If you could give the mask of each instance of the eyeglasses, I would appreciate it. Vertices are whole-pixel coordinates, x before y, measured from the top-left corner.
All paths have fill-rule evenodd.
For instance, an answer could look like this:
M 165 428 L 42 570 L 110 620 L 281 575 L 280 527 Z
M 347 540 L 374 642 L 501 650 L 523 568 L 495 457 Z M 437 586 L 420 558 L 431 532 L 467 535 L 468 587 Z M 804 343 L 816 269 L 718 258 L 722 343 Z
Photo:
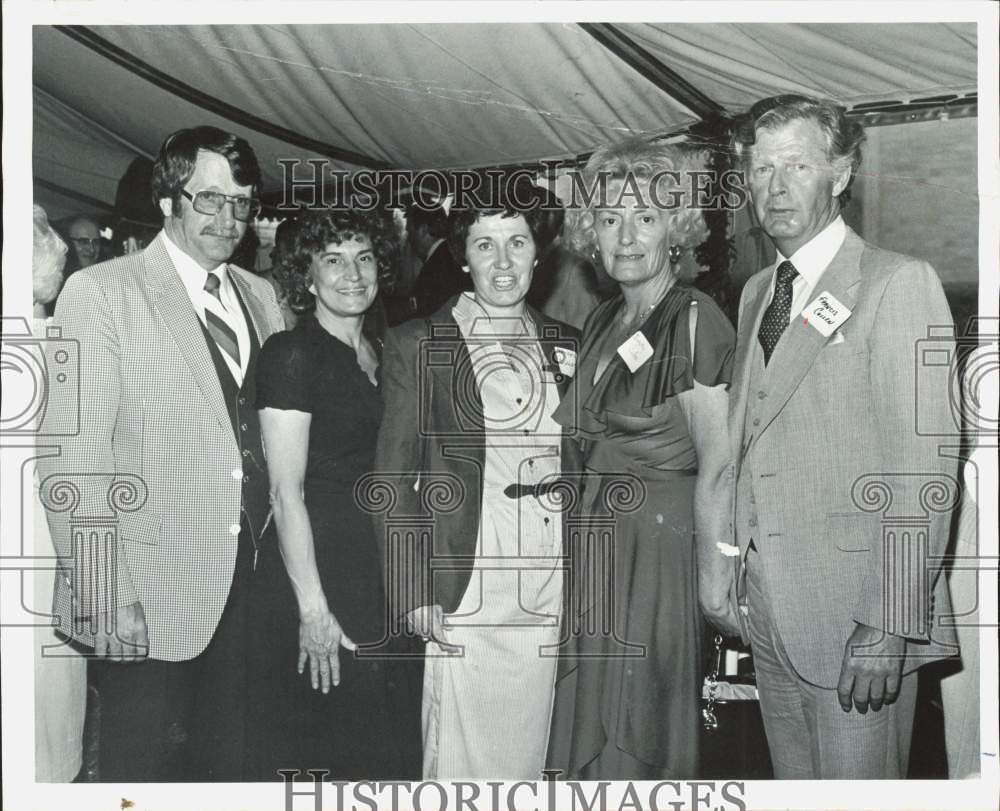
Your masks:
M 228 202 L 232 203 L 234 219 L 245 222 L 254 219 L 261 210 L 260 201 L 246 196 L 232 196 L 217 192 L 209 191 L 200 191 L 193 195 L 182 188 L 181 193 L 191 201 L 196 212 L 206 215 L 213 216 L 219 213 Z
M 78 247 L 83 247 L 87 246 L 95 248 L 99 247 L 101 242 L 100 238 L 71 237 L 68 239 Z

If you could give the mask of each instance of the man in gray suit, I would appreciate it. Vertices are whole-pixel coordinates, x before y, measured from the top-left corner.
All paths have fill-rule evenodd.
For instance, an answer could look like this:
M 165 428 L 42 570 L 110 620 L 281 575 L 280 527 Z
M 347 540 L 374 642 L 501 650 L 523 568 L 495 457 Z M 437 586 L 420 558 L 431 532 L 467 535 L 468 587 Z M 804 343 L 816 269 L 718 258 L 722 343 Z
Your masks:
M 756 216 L 778 250 L 777 261 L 750 278 L 742 294 L 730 416 L 735 470 L 734 528 L 742 562 L 738 588 L 745 635 L 752 645 L 762 713 L 776 777 L 786 779 L 903 778 L 906 774 L 916 692 L 916 666 L 955 652 L 945 579 L 938 576 L 948 532 L 956 465 L 939 453 L 935 438 L 916 434 L 914 414 L 938 426 L 950 421 L 948 391 L 919 388 L 916 346 L 932 327 L 952 324 L 939 279 L 926 262 L 880 249 L 862 240 L 843 222 L 839 209 L 860 162 L 864 130 L 834 104 L 786 95 L 757 103 L 735 147 L 745 170 Z M 928 513 L 918 528 L 884 525 L 883 518 L 915 515 Z M 945 496 L 929 500 L 927 486 Z
M 42 493 L 63 571 L 57 598 L 63 633 L 95 649 L 91 664 L 101 697 L 99 777 L 108 781 L 240 780 L 244 753 L 248 585 L 268 510 L 268 482 L 254 401 L 254 365 L 260 345 L 283 324 L 271 284 L 227 262 L 259 208 L 260 170 L 248 142 L 210 126 L 177 131 L 164 142 L 153 171 L 153 196 L 164 217 L 164 228 L 145 250 L 80 271 L 72 277 L 59 298 L 55 318 L 64 338 L 78 341 L 80 357 L 80 431 L 61 445 L 59 455 L 45 459 Z M 56 397 L 50 404 L 55 419 L 78 404 Z

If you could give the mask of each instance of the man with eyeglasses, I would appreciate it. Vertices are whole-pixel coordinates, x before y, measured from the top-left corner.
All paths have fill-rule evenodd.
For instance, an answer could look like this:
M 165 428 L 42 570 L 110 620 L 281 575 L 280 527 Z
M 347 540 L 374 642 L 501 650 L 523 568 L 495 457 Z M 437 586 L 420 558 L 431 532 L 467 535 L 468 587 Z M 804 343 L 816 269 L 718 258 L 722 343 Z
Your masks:
M 67 229 L 68 240 L 72 248 L 76 266 L 72 268 L 70 272 L 87 267 L 99 261 L 101 246 L 100 229 L 98 223 L 86 215 L 81 215 L 74 218 L 70 223 Z
M 162 230 L 146 249 L 84 270 L 72 276 L 59 299 L 55 320 L 64 338 L 79 342 L 79 402 L 53 396 L 48 405 L 58 420 L 79 407 L 79 432 L 62 443 L 58 454 L 43 461 L 49 521 L 65 575 L 59 585 L 74 606 L 60 619 L 66 635 L 93 648 L 92 675 L 102 700 L 98 776 L 105 781 L 241 780 L 244 755 L 248 586 L 269 507 L 268 482 L 254 402 L 254 364 L 261 344 L 284 325 L 271 284 L 227 262 L 259 208 L 260 170 L 248 142 L 210 126 L 177 131 L 164 142 L 153 169 L 152 195 L 164 218 Z M 63 481 L 79 496 L 71 510 L 55 496 Z

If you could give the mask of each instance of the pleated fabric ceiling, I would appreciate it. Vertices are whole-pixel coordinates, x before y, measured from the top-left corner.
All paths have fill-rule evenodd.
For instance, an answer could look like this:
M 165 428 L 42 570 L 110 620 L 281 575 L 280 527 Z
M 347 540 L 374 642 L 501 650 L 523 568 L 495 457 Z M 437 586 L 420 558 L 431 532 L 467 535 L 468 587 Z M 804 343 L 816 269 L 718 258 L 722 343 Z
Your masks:
M 579 24 L 503 24 L 407 25 L 90 26 L 75 36 L 54 27 L 33 28 L 34 166 L 37 200 L 51 207 L 80 210 L 80 198 L 113 205 L 115 184 L 132 157 L 154 156 L 164 136 L 181 127 L 210 123 L 246 137 L 261 157 L 266 192 L 281 189 L 280 158 L 327 159 L 331 168 L 388 167 L 409 169 L 483 167 L 575 156 L 628 134 L 675 132 L 701 119 L 707 106 L 733 114 L 761 97 L 785 91 L 829 96 L 849 105 L 976 92 L 976 30 L 974 24 L 615 24 L 626 45 L 664 68 L 659 78 Z M 192 89 L 202 99 L 217 99 L 278 129 L 268 134 L 233 120 L 223 111 L 210 111 L 145 78 L 155 73 Z M 85 44 L 86 35 L 133 61 L 125 65 Z M 59 201 L 59 189 L 82 197 Z

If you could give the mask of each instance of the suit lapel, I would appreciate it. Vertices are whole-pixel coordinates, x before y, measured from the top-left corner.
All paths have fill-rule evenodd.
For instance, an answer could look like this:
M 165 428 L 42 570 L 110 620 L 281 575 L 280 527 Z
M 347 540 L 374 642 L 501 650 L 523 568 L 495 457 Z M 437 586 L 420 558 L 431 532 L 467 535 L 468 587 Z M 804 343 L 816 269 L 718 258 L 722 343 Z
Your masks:
M 829 339 L 821 334 L 816 328 L 797 317 L 789 325 L 774 351 L 767 368 L 769 396 L 761 411 L 761 423 L 757 432 L 757 437 L 766 429 L 787 402 Z M 816 284 L 810 295 L 810 302 L 824 292 L 829 292 L 850 310 L 854 310 L 860 279 L 860 260 L 865 244 L 852 230 L 848 229 L 842 246 Z
M 145 269 L 144 282 L 153 304 L 171 335 L 179 351 L 212 412 L 227 435 L 232 436 L 231 422 L 216 369 L 211 357 L 200 323 L 187 292 L 162 242 L 164 238 L 161 233 L 144 252 L 143 259 Z
M 736 396 L 730 400 L 730 416 L 732 452 L 732 458 L 738 462 L 742 457 L 742 450 L 745 439 L 744 434 L 744 426 L 750 376 L 750 365 L 753 361 L 755 344 L 761 318 L 766 307 L 768 294 L 774 271 L 773 265 L 768 271 L 749 284 L 756 283 L 758 288 L 749 292 L 750 298 L 739 321 L 734 369 L 734 377 L 732 389 Z
M 250 327 L 256 332 L 258 344 L 262 345 L 270 333 L 270 328 L 265 307 L 263 303 L 253 291 L 249 284 L 242 275 L 243 271 L 230 265 L 230 277 L 237 289 L 250 314 Z M 267 333 L 263 330 L 267 326 Z

